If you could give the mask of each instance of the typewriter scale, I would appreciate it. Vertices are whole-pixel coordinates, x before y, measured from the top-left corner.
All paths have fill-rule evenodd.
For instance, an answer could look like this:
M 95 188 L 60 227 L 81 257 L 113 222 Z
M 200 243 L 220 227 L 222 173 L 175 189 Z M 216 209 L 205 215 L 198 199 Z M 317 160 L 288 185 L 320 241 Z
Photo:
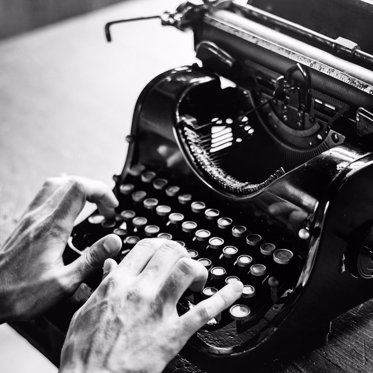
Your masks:
M 182 353 L 188 363 L 184 370 L 229 371 L 244 371 L 258 361 L 293 355 L 325 343 L 332 318 L 373 297 L 373 193 L 370 185 L 373 179 L 372 133 L 373 129 L 373 57 L 357 48 L 352 42 L 342 39 L 335 41 L 253 7 L 237 2 L 219 1 L 197 5 L 185 2 L 175 12 L 162 15 L 162 23 L 182 29 L 192 28 L 199 64 L 173 69 L 158 76 L 146 86 L 136 104 L 131 134 L 127 137 L 130 147 L 122 174 L 115 176 L 115 192 L 120 202 L 116 220 L 106 220 L 96 212 L 75 227 L 65 253 L 66 262 L 74 260 L 85 248 L 104 235 L 113 232 L 123 238 L 123 247 L 118 260 L 122 260 L 139 240 L 146 237 L 161 237 L 178 241 L 209 270 L 209 279 L 202 293 L 187 292 L 179 303 L 179 312 L 183 313 L 230 281 L 241 280 L 245 285 L 243 295 L 233 306 L 211 321 L 192 338 Z M 74 309 L 63 305 L 46 316 L 57 329 L 65 330 Z M 92 279 L 90 285 L 94 287 L 98 279 Z

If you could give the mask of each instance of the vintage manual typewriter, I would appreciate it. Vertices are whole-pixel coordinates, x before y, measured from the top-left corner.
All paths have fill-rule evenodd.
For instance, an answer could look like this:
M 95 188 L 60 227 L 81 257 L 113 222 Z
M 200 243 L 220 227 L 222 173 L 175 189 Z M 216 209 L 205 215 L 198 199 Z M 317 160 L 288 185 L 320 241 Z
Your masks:
M 179 313 L 185 312 L 196 303 L 213 294 L 226 283 L 239 278 L 245 285 L 242 297 L 232 307 L 211 321 L 191 338 L 182 355 L 199 369 L 214 371 L 242 370 L 261 356 L 274 357 L 309 349 L 325 342 L 332 318 L 373 297 L 373 57 L 370 43 L 360 37 L 366 20 L 373 16 L 373 6 L 362 2 L 340 1 L 347 15 L 351 8 L 361 13 L 359 30 L 347 30 L 346 34 L 330 36 L 327 24 L 310 20 L 302 14 L 296 1 L 281 1 L 282 8 L 274 1 L 241 2 L 223 0 L 182 3 L 174 13 L 165 13 L 160 17 L 162 24 L 192 30 L 198 64 L 173 69 L 158 76 L 145 87 L 135 107 L 131 134 L 127 138 L 130 145 L 123 172 L 115 177 L 115 192 L 120 202 L 117 219 L 108 222 L 96 212 L 75 227 L 65 253 L 65 261 L 72 261 L 88 246 L 107 233 L 115 232 L 124 240 L 120 260 L 144 237 L 161 237 L 178 241 L 209 270 L 209 280 L 201 294 L 186 293 L 179 303 Z M 67 300 L 43 318 L 32 323 L 14 326 L 44 350 L 51 360 L 57 362 L 64 334 L 74 309 L 73 300 Z M 122 21 L 108 23 L 106 30 L 109 40 L 111 26 Z M 291 19 L 282 18 L 287 13 Z

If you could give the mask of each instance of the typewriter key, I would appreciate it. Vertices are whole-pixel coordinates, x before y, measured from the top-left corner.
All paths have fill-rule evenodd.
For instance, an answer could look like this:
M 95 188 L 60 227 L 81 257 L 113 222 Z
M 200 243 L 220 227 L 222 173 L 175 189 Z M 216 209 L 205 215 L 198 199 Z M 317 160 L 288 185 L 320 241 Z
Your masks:
M 244 254 L 239 256 L 234 264 L 234 272 L 238 275 L 243 278 L 247 277 L 248 275 L 249 268 L 252 263 L 253 260 L 251 256 L 247 255 Z
M 218 291 L 219 290 L 214 287 L 205 287 L 202 291 L 202 295 L 204 299 L 210 298 L 212 296 L 218 292 Z
M 210 221 L 214 221 L 217 220 L 220 215 L 220 211 L 216 209 L 210 208 L 209 208 L 205 210 L 204 214 L 206 219 Z
M 135 211 L 131 210 L 123 210 L 120 215 L 122 216 L 123 220 L 123 221 L 127 223 L 127 230 L 130 231 L 131 231 L 133 227 L 132 226 L 132 221 L 133 219 L 136 215 Z
M 265 265 L 261 264 L 252 264 L 250 268 L 250 279 L 254 286 L 259 285 L 262 283 L 265 277 L 267 269 Z
M 274 274 L 280 278 L 281 280 L 281 278 L 289 276 L 289 273 L 286 273 L 289 271 L 288 266 L 290 262 L 293 257 L 293 252 L 287 249 L 278 249 L 273 252 L 273 258 L 274 266 L 273 271 L 274 269 Z
M 199 262 L 208 270 L 210 270 L 212 266 L 212 263 L 210 259 L 206 258 L 202 258 L 198 259 L 198 261 Z
M 133 191 L 135 187 L 134 184 L 128 183 L 124 184 L 122 184 L 119 186 L 119 190 L 121 194 L 125 196 L 129 196 Z
M 264 256 L 263 260 L 266 265 L 270 265 L 272 261 L 273 255 L 274 250 L 275 252 L 276 247 L 277 246 L 272 243 L 267 242 L 261 244 L 260 249 L 261 254 Z
M 202 213 L 206 208 L 206 204 L 204 202 L 200 201 L 195 201 L 191 203 L 191 210 L 194 214 L 198 214 L 198 215 Z
M 207 244 L 209 239 L 211 235 L 211 232 L 207 230 L 203 229 L 200 229 L 195 232 L 195 236 L 193 240 L 195 246 L 196 245 L 196 250 L 203 250 L 207 248 Z
M 146 171 L 141 174 L 141 181 L 145 184 L 149 184 L 155 179 L 156 175 L 156 173 L 152 171 Z
M 199 256 L 199 255 L 198 251 L 191 249 L 189 249 L 187 250 L 190 257 L 191 258 L 197 260 Z
M 137 191 L 134 191 L 131 195 L 132 200 L 135 205 L 136 203 L 136 205 L 140 203 L 146 198 L 147 194 L 145 191 L 141 190 Z
M 178 202 L 182 205 L 188 205 L 190 204 L 192 199 L 192 195 L 188 193 L 183 193 L 185 194 L 180 194 L 178 197 Z
M 231 228 L 233 224 L 233 220 L 231 218 L 227 217 L 222 217 L 217 220 L 217 225 L 220 230 L 219 235 L 222 235 L 224 238 L 229 239 L 231 238 L 230 231 L 231 233 Z
M 153 212 L 157 206 L 158 204 L 158 199 L 154 198 L 147 198 L 143 200 L 143 205 L 145 209 L 145 210 L 149 211 L 149 213 Z
M 238 333 L 240 333 L 241 332 L 245 322 L 250 318 L 251 313 L 251 309 L 247 305 L 241 304 L 236 304 L 232 306 L 231 306 L 229 310 L 229 313 L 232 319 L 237 321 L 236 322 L 236 328 Z
M 141 239 L 137 236 L 133 236 L 132 234 L 132 236 L 128 236 L 124 241 L 124 248 L 127 249 L 132 249 L 140 240 Z
M 187 193 L 183 193 L 185 194 L 179 194 L 177 198 L 178 202 L 180 205 L 178 208 L 181 212 L 185 214 L 189 213 L 190 210 L 189 207 L 190 204 L 192 199 L 192 195 Z
M 149 238 L 152 238 L 157 237 L 158 233 L 159 235 L 160 230 L 159 226 L 155 225 L 146 225 L 144 229 L 145 236 Z
M 167 205 L 158 205 L 155 210 L 156 211 L 156 215 L 159 216 L 162 224 L 166 224 L 167 220 L 168 220 L 167 218 L 171 211 L 171 207 Z
M 261 244 L 262 240 L 262 236 L 258 234 L 248 234 L 246 238 L 246 247 L 249 251 L 249 254 L 256 258 L 260 257 L 260 253 L 259 246 Z
M 191 240 L 193 238 L 195 230 L 197 229 L 197 223 L 193 221 L 184 221 L 181 226 L 182 232 L 184 232 L 184 236 L 185 236 L 187 240 Z
M 212 283 L 218 288 L 222 287 L 224 285 L 224 281 L 227 274 L 225 267 L 217 266 L 210 269 L 211 279 Z
M 158 178 L 153 181 L 153 188 L 157 191 L 163 191 L 168 183 L 168 181 L 166 179 L 162 178 Z
M 233 282 L 240 281 L 240 278 L 236 276 L 228 276 L 225 280 L 225 284 L 228 284 Z
M 168 186 L 165 191 L 167 196 L 171 198 L 175 198 L 180 191 L 180 187 L 178 186 Z
M 100 225 L 105 221 L 105 217 L 103 215 L 95 214 L 96 215 L 92 215 L 88 218 L 88 222 L 93 225 Z
M 144 217 L 135 217 L 132 221 L 133 226 L 134 230 L 137 234 L 142 234 L 144 230 L 144 228 L 147 224 L 147 219 Z
M 237 247 L 229 245 L 227 246 L 225 246 L 222 250 L 222 254 L 220 258 L 223 266 L 229 267 L 233 266 L 238 251 Z
M 176 242 L 183 247 L 186 247 L 186 245 L 184 241 L 179 240 L 175 240 L 175 242 Z
M 222 251 L 222 249 L 224 245 L 224 241 L 222 238 L 218 237 L 213 237 L 209 239 L 208 244 L 208 254 L 211 258 L 213 261 L 217 261 Z
M 245 303 L 254 298 L 255 294 L 256 294 L 256 290 L 254 286 L 250 285 L 244 285 L 242 293 L 241 298 Z
M 136 165 L 131 166 L 129 170 L 128 169 L 128 174 L 132 176 L 133 177 L 137 177 L 139 176 L 145 171 L 146 167 L 144 165 L 140 164 L 136 164 Z
M 273 258 L 274 262 L 278 264 L 283 265 L 289 264 L 290 261 L 293 257 L 293 252 L 287 249 L 277 249 L 273 254 Z
M 240 239 L 244 237 L 247 231 L 247 227 L 246 227 L 242 225 L 236 225 L 232 227 L 232 235 L 235 239 L 236 238 Z
M 158 234 L 157 237 L 158 238 L 170 240 L 172 240 L 173 236 L 169 233 L 162 232 Z

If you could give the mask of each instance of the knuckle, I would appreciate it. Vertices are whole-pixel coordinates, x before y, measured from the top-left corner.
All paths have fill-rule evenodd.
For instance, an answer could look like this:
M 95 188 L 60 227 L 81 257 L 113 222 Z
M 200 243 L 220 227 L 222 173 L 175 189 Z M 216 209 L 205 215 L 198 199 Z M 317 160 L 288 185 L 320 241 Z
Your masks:
M 196 315 L 199 320 L 200 324 L 204 324 L 208 321 L 213 317 L 210 312 L 208 307 L 204 304 L 200 304 L 200 307 L 198 308 L 197 315 Z
M 166 240 L 162 243 L 161 248 L 162 249 L 168 251 L 170 251 L 180 256 L 181 257 L 189 257 L 187 250 L 178 243 L 174 241 L 170 240 Z
M 85 189 L 83 184 L 81 181 L 74 177 L 69 177 L 67 178 L 66 179 L 65 184 L 68 189 L 72 194 L 77 195 L 85 195 Z
M 188 276 L 196 273 L 197 271 L 197 269 L 195 265 L 192 260 L 192 259 L 185 257 L 181 257 L 176 264 L 177 268 L 184 274 Z
M 48 189 L 52 187 L 55 187 L 61 184 L 61 178 L 55 177 L 48 177 L 44 182 L 42 188 L 44 189 Z
M 88 265 L 93 268 L 96 268 L 99 262 L 99 257 L 97 251 L 96 249 L 95 251 L 94 245 L 86 250 L 85 258 Z

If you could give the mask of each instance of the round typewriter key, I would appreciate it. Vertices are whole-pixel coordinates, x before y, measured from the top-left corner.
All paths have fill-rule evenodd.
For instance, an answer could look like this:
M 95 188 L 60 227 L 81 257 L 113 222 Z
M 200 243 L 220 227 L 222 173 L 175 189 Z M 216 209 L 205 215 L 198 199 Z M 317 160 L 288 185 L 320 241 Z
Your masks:
M 259 277 L 263 277 L 266 273 L 266 266 L 262 264 L 253 264 L 250 268 L 250 272 L 252 276 Z
M 195 201 L 191 203 L 191 209 L 193 213 L 199 214 L 203 212 L 206 208 L 206 204 L 204 202 L 200 201 Z
M 157 207 L 158 203 L 158 199 L 154 198 L 147 198 L 143 200 L 143 205 L 145 209 L 151 211 L 155 209 Z
M 133 226 L 135 231 L 139 233 L 143 231 L 144 227 L 147 225 L 147 221 L 149 221 L 144 217 L 135 217 L 132 221 Z
M 221 253 L 222 249 L 224 245 L 224 241 L 222 238 L 218 237 L 213 237 L 209 239 L 208 244 L 208 250 L 209 254 L 208 254 L 214 261 L 218 260 Z
M 209 208 L 205 210 L 204 214 L 207 220 L 214 221 L 220 216 L 220 211 L 216 209 L 210 208 Z
M 168 216 L 171 211 L 171 207 L 167 205 L 158 205 L 156 208 L 156 214 L 161 217 Z
M 193 233 L 195 231 L 197 227 L 197 223 L 193 221 L 184 221 L 182 224 L 182 231 L 186 233 Z
M 140 176 L 145 170 L 146 168 L 145 166 L 141 164 L 136 164 L 138 165 L 133 165 L 129 170 L 128 172 L 131 176 L 136 177 Z
M 217 224 L 220 229 L 225 230 L 230 229 L 233 223 L 233 220 L 231 218 L 227 217 L 222 217 L 218 219 Z
M 246 300 L 254 297 L 256 293 L 255 287 L 251 285 L 244 285 L 241 297 Z
M 158 178 L 153 181 L 153 188 L 158 191 L 160 191 L 164 190 L 164 189 L 168 183 L 168 181 L 166 179 L 162 178 Z
M 180 194 L 178 197 L 178 202 L 182 205 L 188 205 L 190 204 L 192 199 L 192 195 L 188 193 L 183 193 L 185 194 Z
M 184 241 L 179 240 L 175 240 L 175 242 L 176 242 L 183 247 L 186 247 L 186 245 Z
M 88 222 L 93 225 L 98 225 L 102 224 L 105 220 L 105 217 L 103 215 L 95 214 L 96 215 L 92 215 L 88 218 Z
M 121 215 L 124 221 L 128 222 L 132 220 L 136 215 L 135 211 L 131 210 L 123 210 L 121 213 Z
M 155 225 L 146 225 L 144 229 L 145 236 L 150 238 L 154 238 L 155 237 L 159 234 L 160 230 L 159 226 Z
M 244 278 L 249 275 L 248 274 L 249 268 L 252 263 L 253 260 L 251 256 L 247 255 L 244 254 L 239 256 L 234 264 L 234 269 L 235 273 L 236 273 L 243 278 Z
M 233 246 L 225 246 L 223 249 L 223 255 L 225 258 L 229 258 L 229 259 L 234 257 L 238 252 L 238 251 L 237 247 Z
M 206 287 L 202 290 L 202 294 L 205 299 L 209 298 L 218 292 L 218 291 L 219 290 L 214 287 Z
M 145 172 L 141 174 L 141 181 L 146 184 L 150 184 L 155 178 L 156 177 L 156 173 L 152 171 L 145 171 Z
M 293 257 L 293 252 L 287 249 L 277 249 L 273 254 L 273 258 L 274 262 L 281 265 L 285 265 L 288 264 Z
M 116 223 L 115 219 L 105 219 L 101 224 L 104 229 L 106 230 L 110 230 L 115 228 L 116 224 Z
M 189 255 L 191 258 L 196 260 L 197 258 L 198 260 L 199 255 L 198 251 L 191 249 L 189 249 L 187 250 Z
M 202 242 L 207 242 L 207 241 L 211 235 L 211 232 L 207 230 L 203 229 L 199 229 L 201 230 L 197 230 L 195 234 L 196 240 Z
M 272 255 L 276 248 L 276 245 L 272 243 L 266 243 L 268 242 L 264 243 L 260 246 L 260 251 L 262 255 L 267 256 L 272 256 Z
M 240 304 L 236 304 L 231 307 L 230 306 L 229 312 L 231 316 L 234 320 L 241 321 L 245 321 L 249 318 L 251 313 L 251 309 L 246 305 Z
M 234 122 L 232 118 L 227 118 L 226 117 L 225 122 L 227 125 L 232 125 Z
M 130 195 L 133 191 L 135 187 L 134 184 L 128 183 L 124 184 L 122 184 L 119 186 L 119 190 L 121 194 L 126 195 Z
M 225 279 L 225 283 L 227 284 L 235 282 L 240 281 L 240 278 L 236 276 L 229 276 Z
M 225 267 L 217 266 L 210 269 L 211 278 L 214 284 L 218 287 L 222 286 L 224 284 L 224 280 L 227 274 Z
M 216 250 L 222 249 L 224 244 L 224 240 L 222 238 L 218 237 L 213 237 L 209 239 L 209 248 Z
M 197 262 L 199 262 L 208 270 L 212 267 L 212 263 L 210 259 L 206 258 L 201 258 L 197 260 L 199 261 Z
M 157 236 L 157 238 L 165 239 L 170 240 L 172 240 L 173 236 L 169 233 L 163 232 L 161 234 L 160 232 Z
M 178 186 L 170 186 L 166 188 L 166 194 L 167 196 L 172 198 L 177 196 L 177 195 L 180 191 L 180 187 Z
M 169 216 L 169 221 L 171 224 L 175 224 L 179 223 L 184 220 L 184 215 L 180 213 L 174 212 L 176 213 L 171 213 Z
M 236 238 L 240 238 L 244 237 L 247 231 L 247 227 L 246 227 L 242 225 L 236 225 L 232 227 L 232 236 Z
M 137 236 L 129 236 L 124 240 L 124 244 L 127 249 L 132 249 L 140 240 L 141 239 Z
M 132 201 L 136 204 L 142 202 L 146 197 L 147 193 L 145 191 L 141 190 L 137 191 L 136 191 L 131 194 Z
M 258 234 L 249 234 L 246 238 L 246 244 L 251 247 L 256 247 L 262 240 L 262 236 Z

